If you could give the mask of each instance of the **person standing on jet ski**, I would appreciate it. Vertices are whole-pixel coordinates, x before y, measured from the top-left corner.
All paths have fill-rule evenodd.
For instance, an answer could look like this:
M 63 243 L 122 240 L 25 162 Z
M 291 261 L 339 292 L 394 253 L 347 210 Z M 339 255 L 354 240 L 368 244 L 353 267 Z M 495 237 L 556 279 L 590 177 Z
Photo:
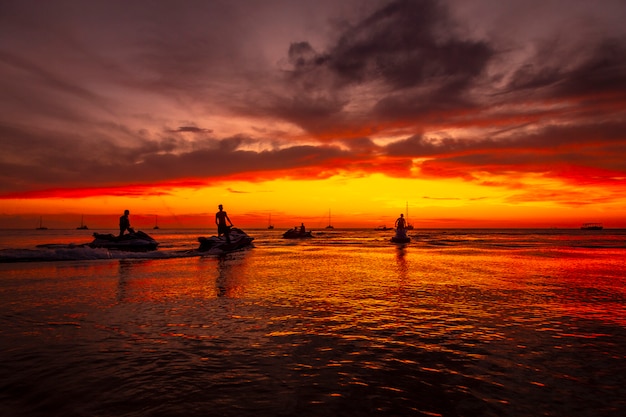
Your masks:
M 223 211 L 223 207 L 221 204 L 218 206 L 219 210 L 215 216 L 215 222 L 218 228 L 218 237 L 224 234 L 226 239 L 227 243 L 230 244 L 230 228 L 233 224 L 225 211 Z M 230 222 L 230 226 L 226 225 L 226 221 Z
M 120 215 L 119 224 L 120 234 L 118 235 L 121 237 L 127 229 L 129 233 L 133 233 L 135 231 L 131 228 L 129 218 L 129 210 L 125 210 L 123 215 L 121 217 Z
M 401 213 L 399 218 L 395 221 L 395 225 L 396 229 L 400 230 L 404 230 L 406 227 L 406 220 L 404 219 L 404 215 Z

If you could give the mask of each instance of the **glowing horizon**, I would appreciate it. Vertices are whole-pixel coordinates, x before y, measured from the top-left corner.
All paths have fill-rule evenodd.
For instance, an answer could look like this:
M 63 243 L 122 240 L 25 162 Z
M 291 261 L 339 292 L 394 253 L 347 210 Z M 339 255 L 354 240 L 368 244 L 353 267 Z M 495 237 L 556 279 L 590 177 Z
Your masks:
M 375 174 L 358 178 L 336 176 L 322 180 L 278 180 L 253 183 L 237 180 L 226 186 L 171 189 L 157 193 L 139 192 L 124 196 L 120 189 L 105 197 L 98 195 L 80 198 L 36 198 L 13 201 L 14 209 L 5 201 L 4 217 L 14 219 L 21 213 L 30 219 L 21 223 L 22 227 L 30 228 L 39 217 L 47 215 L 57 219 L 55 223 L 71 228 L 82 215 L 91 226 L 115 228 L 117 218 L 124 209 L 130 208 L 132 223 L 145 229 L 151 226 L 156 215 L 161 227 L 213 227 L 213 216 L 219 204 L 223 204 L 236 224 L 243 227 L 266 227 L 270 216 L 275 227 L 287 228 L 305 221 L 311 228 L 322 228 L 327 225 L 329 212 L 334 226 L 338 228 L 392 226 L 398 215 L 407 211 L 410 221 L 418 228 L 456 227 L 576 227 L 587 221 L 603 222 L 614 228 L 626 226 L 623 217 L 611 215 L 619 210 L 610 203 L 588 207 L 574 200 L 588 189 L 571 189 L 569 194 L 560 194 L 561 201 L 548 203 L 532 199 L 524 200 L 527 191 L 504 193 L 501 186 L 487 188 L 452 179 L 432 181 L 417 179 L 391 178 Z M 46 223 L 49 228 L 55 224 L 48 217 Z M 7 223 L 0 218 L 0 226 L 8 227 Z M 70 196 L 78 192 L 72 189 Z M 605 198 L 599 193 L 598 199 Z

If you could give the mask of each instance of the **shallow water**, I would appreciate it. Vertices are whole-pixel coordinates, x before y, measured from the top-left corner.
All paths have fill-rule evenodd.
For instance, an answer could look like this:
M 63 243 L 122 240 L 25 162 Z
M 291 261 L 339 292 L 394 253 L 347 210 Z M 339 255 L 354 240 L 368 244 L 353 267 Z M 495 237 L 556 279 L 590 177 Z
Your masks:
M 67 250 L 45 258 L 55 262 L 14 262 L 24 248 L 31 256 L 42 241 L 67 242 L 70 236 L 60 233 L 23 237 L 23 246 L 3 246 L 6 263 L 0 263 L 1 359 L 0 414 L 10 416 L 401 416 L 619 416 L 626 410 L 626 231 L 587 233 L 576 231 L 414 231 L 410 245 L 398 246 L 388 243 L 389 233 L 359 230 L 335 230 L 305 241 L 282 240 L 278 231 L 251 231 L 256 247 L 219 257 L 193 254 L 196 231 L 158 231 L 163 244 L 157 253 L 125 255 L 117 253 L 95 260 Z

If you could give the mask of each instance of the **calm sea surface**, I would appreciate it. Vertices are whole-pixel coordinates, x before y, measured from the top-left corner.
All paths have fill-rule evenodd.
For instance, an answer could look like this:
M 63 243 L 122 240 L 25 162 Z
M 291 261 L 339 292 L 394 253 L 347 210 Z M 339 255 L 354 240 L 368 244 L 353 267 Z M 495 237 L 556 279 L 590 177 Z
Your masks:
M 392 233 L 369 230 L 316 231 L 313 239 L 298 241 L 281 239 L 282 230 L 249 230 L 255 247 L 221 256 L 196 253 L 197 236 L 211 236 L 212 230 L 148 230 L 162 244 L 157 252 L 133 254 L 67 245 L 90 242 L 91 230 L 0 231 L 0 416 L 93 416 L 97 417 L 176 416 L 622 416 L 626 415 L 626 230 L 413 230 L 411 243 L 400 247 L 389 242 Z

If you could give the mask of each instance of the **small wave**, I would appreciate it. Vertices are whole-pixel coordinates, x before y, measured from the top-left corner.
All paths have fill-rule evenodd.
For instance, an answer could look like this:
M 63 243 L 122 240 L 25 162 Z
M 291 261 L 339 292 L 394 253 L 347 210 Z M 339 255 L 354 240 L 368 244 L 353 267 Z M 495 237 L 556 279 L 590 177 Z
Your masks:
M 204 254 L 195 250 L 175 250 L 144 252 L 132 252 L 112 250 L 104 248 L 91 248 L 87 246 L 49 245 L 35 249 L 8 249 L 0 250 L 0 263 L 25 262 L 77 261 L 86 260 L 121 259 L 165 259 L 189 257 L 200 256 Z
M 95 249 L 81 246 L 73 247 L 68 246 L 56 247 L 52 245 L 35 249 L 5 249 L 0 251 L 0 262 L 27 262 L 50 261 L 77 260 L 87 260 L 108 259 L 112 258 L 110 250 L 104 249 Z
M 427 245 L 436 246 L 452 246 L 454 243 L 452 241 L 446 240 L 426 240 L 424 241 Z

